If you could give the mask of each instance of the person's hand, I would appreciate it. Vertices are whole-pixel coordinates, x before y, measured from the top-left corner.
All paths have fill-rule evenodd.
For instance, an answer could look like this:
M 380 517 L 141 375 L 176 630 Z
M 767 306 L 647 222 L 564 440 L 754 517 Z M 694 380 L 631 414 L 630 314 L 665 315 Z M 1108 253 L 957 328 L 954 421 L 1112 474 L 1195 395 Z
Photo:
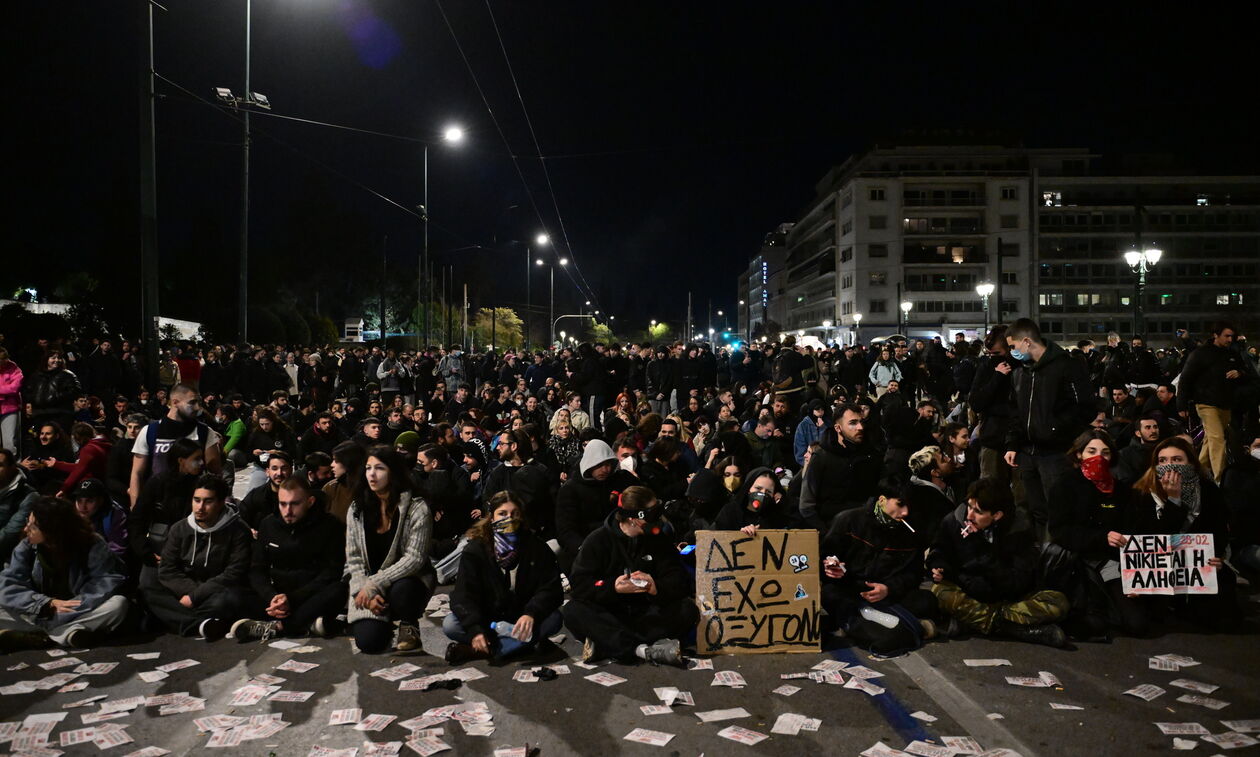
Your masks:
M 1110 531 L 1107 535 L 1107 542 L 1110 547 L 1119 548 L 1123 547 L 1128 538 L 1124 535 L 1115 531 Z
M 367 609 L 377 616 L 384 615 L 388 609 L 388 604 L 385 600 L 384 596 L 377 594 L 370 599 L 367 605 Z
M 1227 372 L 1225 376 L 1226 379 L 1237 379 L 1240 375 L 1239 370 L 1234 369 Z
M 469 475 L 470 481 L 475 482 L 480 480 L 481 476 L 481 471 L 475 471 Z
M 1184 419 L 1188 419 L 1189 415 L 1188 411 L 1186 410 L 1182 410 L 1177 414 Z
M 442 521 L 443 511 L 439 510 L 432 511 L 433 522 L 437 522 Z
M 1160 482 L 1166 494 L 1171 498 L 1180 499 L 1182 488 L 1182 478 L 1180 472 L 1169 470 L 1160 477 Z
M 740 529 L 741 532 L 750 537 L 755 537 L 758 531 L 758 526 L 754 524 L 750 524 L 745 526 Z
M 287 595 L 283 594 L 277 594 L 271 601 L 266 611 L 269 616 L 276 618 L 284 618 L 288 617 L 290 610 Z
M 529 615 L 522 615 L 514 625 L 511 634 L 512 638 L 522 642 L 527 642 L 532 639 L 534 631 L 534 618 Z
M 1003 375 L 1009 375 L 1012 370 L 1011 366 L 1005 361 L 999 361 L 994 369 L 994 371 Z
M 1009 466 L 1013 468 L 1019 467 L 1016 461 L 1017 457 L 1017 453 L 1014 451 L 1007 451 L 1004 456 L 1004 460 Z
M 470 511 L 470 516 L 473 520 L 477 520 L 481 518 L 483 514 L 481 510 L 476 508 Z
M 254 449 L 252 453 L 254 457 L 257 457 L 263 453 L 263 450 L 259 449 Z
M 1220 568 L 1223 564 L 1222 559 L 1216 556 L 1208 558 L 1208 565 L 1216 568 Z
M 69 613 L 77 609 L 81 605 L 81 600 L 73 599 L 68 600 L 52 599 L 50 603 L 55 614 Z
M 49 457 L 39 461 L 39 462 L 42 467 L 49 468 L 53 468 L 57 461 L 55 457 Z
M 192 599 L 189 595 L 185 595 L 180 598 L 179 602 L 183 607 L 191 609 L 193 607 L 193 603 Z
M 24 468 L 33 471 L 42 465 L 39 460 L 27 457 L 20 461 L 19 465 Z
M 375 595 L 375 592 L 366 587 L 359 590 L 355 595 L 353 600 L 354 604 L 357 609 L 366 609 L 369 603 Z
M 860 596 L 868 602 L 875 603 L 881 601 L 887 597 L 888 593 L 888 588 L 884 583 L 870 582 L 866 582 L 867 586 L 871 587 L 869 591 L 860 593 Z
M 619 575 L 614 583 L 614 591 L 617 593 L 626 594 L 641 593 L 643 590 L 632 583 L 629 576 L 625 575 Z
M 845 564 L 841 562 L 834 556 L 830 556 L 825 558 L 823 563 L 824 573 L 827 577 L 834 579 L 840 579 L 846 574 L 846 568 Z
M 944 579 L 944 568 L 931 568 L 931 578 L 934 583 L 941 583 Z
M 631 579 L 636 579 L 649 582 L 647 586 L 639 589 L 641 591 L 653 595 L 657 594 L 657 589 L 654 578 L 649 574 L 640 571 L 636 571 L 631 574 Z

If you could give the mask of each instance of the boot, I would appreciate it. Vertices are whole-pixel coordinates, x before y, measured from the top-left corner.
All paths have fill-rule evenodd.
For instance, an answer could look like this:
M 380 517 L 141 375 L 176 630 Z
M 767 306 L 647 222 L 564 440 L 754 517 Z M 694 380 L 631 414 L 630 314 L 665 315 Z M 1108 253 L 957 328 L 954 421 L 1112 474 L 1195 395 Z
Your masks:
M 1011 623 L 1007 621 L 998 621 L 994 626 L 993 631 L 1012 638 L 1031 643 L 1040 644 L 1061 649 L 1068 648 L 1068 641 L 1066 635 L 1058 625 L 1051 623 L 1036 625 L 1023 625 Z

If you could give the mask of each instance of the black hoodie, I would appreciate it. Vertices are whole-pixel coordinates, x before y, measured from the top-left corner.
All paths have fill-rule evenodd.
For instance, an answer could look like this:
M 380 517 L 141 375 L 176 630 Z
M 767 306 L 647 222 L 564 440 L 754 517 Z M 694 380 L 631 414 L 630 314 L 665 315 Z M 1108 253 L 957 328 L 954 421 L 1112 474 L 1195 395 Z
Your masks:
M 714 527 L 718 530 L 735 531 L 749 525 L 755 525 L 759 528 L 772 529 L 795 528 L 797 519 L 789 510 L 790 499 L 771 468 L 762 467 L 753 470 L 741 481 L 740 485 L 717 516 Z M 774 481 L 773 494 L 779 495 L 782 499 L 776 502 L 773 496 L 765 501 L 760 511 L 754 512 L 748 508 L 749 498 L 749 491 L 753 483 L 761 476 L 770 476 Z
M 1017 601 L 1035 590 L 1040 558 L 1031 534 L 1026 531 L 1012 531 L 1013 513 L 1009 512 L 986 530 L 963 537 L 961 531 L 966 519 L 967 505 L 963 504 L 943 519 L 926 559 L 928 569 L 943 568 L 944 580 L 956 584 L 970 597 L 984 603 Z
M 1089 382 L 1087 369 L 1081 361 L 1073 360 L 1056 342 L 1048 343 L 1042 357 L 1028 368 L 1012 373 L 1017 413 L 1007 432 L 1006 450 L 1042 455 L 1066 452 L 1075 438 L 1086 429 L 1096 414 L 1095 396 Z
M 226 508 L 216 524 L 206 529 L 197 524 L 192 514 L 172 526 L 163 549 L 158 578 L 165 588 L 178 597 L 190 596 L 195 607 L 225 587 L 243 587 L 249 575 L 252 533 L 231 508 Z
M 623 532 L 614 512 L 609 513 L 602 527 L 591 533 L 584 541 L 575 560 L 570 582 L 574 598 L 590 602 L 619 615 L 628 615 L 640 611 L 651 604 L 667 604 L 691 595 L 695 584 L 684 568 L 669 535 L 648 533 L 632 539 Z M 617 578 L 639 570 L 653 577 L 658 593 L 618 594 L 614 587 Z
M 883 468 L 881 457 L 867 440 L 860 444 L 839 442 L 839 436 L 834 427 L 826 430 L 822 438 L 820 450 L 813 456 L 806 472 L 800 499 L 800 517 L 806 525 L 823 531 L 838 512 L 863 505 L 875 492 Z

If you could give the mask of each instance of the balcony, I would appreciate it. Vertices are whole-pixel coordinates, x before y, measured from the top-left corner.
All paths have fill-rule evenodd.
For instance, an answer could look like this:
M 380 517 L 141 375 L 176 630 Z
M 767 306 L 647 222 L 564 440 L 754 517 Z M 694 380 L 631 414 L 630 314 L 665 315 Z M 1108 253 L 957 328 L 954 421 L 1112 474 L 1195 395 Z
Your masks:
M 972 245 L 911 245 L 907 244 L 903 249 L 902 263 L 908 265 L 933 264 L 933 265 L 950 264 L 964 265 L 973 264 L 985 264 L 989 262 L 989 257 L 977 247 Z

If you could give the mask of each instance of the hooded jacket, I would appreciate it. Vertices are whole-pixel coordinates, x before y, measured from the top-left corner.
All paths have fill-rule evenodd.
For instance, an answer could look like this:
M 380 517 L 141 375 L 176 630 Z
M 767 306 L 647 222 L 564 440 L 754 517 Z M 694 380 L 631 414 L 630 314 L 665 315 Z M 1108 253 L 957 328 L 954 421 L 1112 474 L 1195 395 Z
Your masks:
M 1004 450 L 1008 431 L 1015 412 L 1014 404 L 1011 400 L 1013 385 L 1011 379 L 1014 372 L 1020 369 L 1018 362 L 1008 356 L 992 356 L 979 361 L 968 399 L 969 404 L 981 417 L 980 430 L 978 440 L 981 446 L 989 449 Z M 1004 362 L 1012 368 L 1012 374 L 1004 374 L 995 370 L 998 364 Z
M 554 553 L 546 544 L 528 532 L 521 532 L 517 547 L 517 562 L 514 575 L 510 576 L 498 564 L 492 547 L 481 539 L 471 539 L 461 553 L 459 573 L 450 600 L 451 611 L 470 636 L 487 633 L 490 624 L 499 621 L 514 622 L 522 615 L 529 615 L 535 619 L 535 627 L 559 609 L 563 599 L 560 571 Z
M 916 536 L 900 522 L 880 523 L 875 516 L 872 502 L 870 506 L 846 510 L 835 518 L 821 543 L 820 556 L 836 556 L 845 566 L 845 573 L 839 580 L 823 576 L 824 585 L 834 585 L 853 598 L 870 589 L 865 582 L 884 583 L 888 588 L 888 602 L 895 602 L 919 586 L 923 577 L 922 547 Z
M 1126 512 L 1131 495 L 1129 487 L 1116 479 L 1112 494 L 1104 494 L 1076 468 L 1060 476 L 1051 489 L 1049 512 L 1049 527 L 1050 541 L 1061 546 L 1087 561 L 1114 560 L 1118 558 L 1118 551 L 1107 543 L 1107 534 L 1111 531 L 1125 533 Z
M 75 555 L 68 565 L 70 596 L 52 596 L 53 588 L 48 585 L 43 562 L 38 556 L 38 549 L 23 539 L 13 553 L 12 558 L 0 577 L 0 606 L 14 614 L 35 617 L 35 622 L 45 629 L 52 629 L 72 622 L 94 610 L 120 591 L 125 580 L 124 571 L 120 562 L 114 557 L 106 543 L 97 537 L 85 555 Z M 38 617 L 50 600 L 55 599 L 79 599 L 81 604 L 70 613 L 58 613 L 46 618 Z
M 24 376 L 22 371 L 16 362 L 9 360 L 5 365 L 0 365 L 0 416 L 18 412 L 21 408 L 21 388 Z
M 1015 393 L 1016 415 L 1007 432 L 1006 450 L 1042 455 L 1066 452 L 1075 438 L 1086 429 L 1096 414 L 1094 394 L 1089 383 L 1087 368 L 1079 361 L 1073 359 L 1056 343 L 1050 342 L 1039 360 L 1026 369 L 1011 372 Z
M 218 521 L 212 526 L 205 528 L 197 524 L 192 513 L 172 526 L 167 536 L 158 570 L 158 577 L 161 584 L 176 596 L 190 596 L 195 607 L 223 588 L 244 586 L 249 573 L 252 534 L 233 509 L 226 507 Z
M 333 516 L 314 507 L 302 518 L 291 526 L 277 515 L 269 515 L 262 520 L 253 544 L 249 584 L 266 604 L 277 594 L 282 593 L 288 597 L 291 606 L 296 606 L 333 583 L 341 581 L 345 564 L 345 528 Z
M 923 547 L 931 543 L 943 518 L 955 509 L 955 503 L 946 491 L 942 491 L 932 480 L 912 475 L 909 480 L 908 499 L 910 510 L 906 520 L 918 533 L 917 539 Z M 899 525 L 897 526 L 909 534 L 909 530 Z
M 557 537 L 562 551 L 571 557 L 576 554 L 587 536 L 601 526 L 610 511 L 617 506 L 612 492 L 619 492 L 639 482 L 632 473 L 616 468 L 603 482 L 592 478 L 591 471 L 603 463 L 618 462 L 610 446 L 602 440 L 596 439 L 587 443 L 579 463 L 581 475 L 570 479 L 560 487 L 556 499 L 556 521 Z
M 103 437 L 95 437 L 79 449 L 77 462 L 56 461 L 53 466 L 57 471 L 67 474 L 60 488 L 61 492 L 69 492 L 82 481 L 89 478 L 95 478 L 103 481 L 108 474 L 107 463 L 112 444 L 109 440 Z
M 960 532 L 966 520 L 967 507 L 964 503 L 943 519 L 926 559 L 927 569 L 943 568 L 945 581 L 955 583 L 971 598 L 986 603 L 1015 601 L 1023 598 L 1035 589 L 1040 557 L 1032 536 L 1028 531 L 1011 531 L 1014 512 L 1009 512 L 986 530 L 963 537 Z
M 789 511 L 790 499 L 771 468 L 764 467 L 753 469 L 741 482 L 740 485 L 717 515 L 714 526 L 718 530 L 734 531 L 752 524 L 767 529 L 782 529 L 794 527 L 796 518 Z M 751 485 L 760 477 L 769 475 L 774 481 L 774 493 L 782 496 L 781 501 L 776 502 L 772 497 L 765 501 L 761 510 L 756 513 L 748 509 Z
M 587 536 L 576 557 L 570 581 L 574 598 L 593 603 L 623 618 L 655 604 L 666 605 L 689 596 L 694 583 L 684 568 L 670 537 L 664 533 L 648 533 L 632 539 L 623 532 L 614 512 L 610 512 L 601 527 Z M 614 587 L 617 577 L 640 570 L 653 577 L 658 593 L 618 594 Z
M 6 562 L 23 537 L 23 531 L 34 503 L 38 498 L 37 492 L 27 483 L 24 471 L 18 470 L 14 478 L 7 486 L 0 490 L 0 564 Z
M 840 511 L 860 506 L 875 493 L 882 469 L 881 457 L 868 442 L 841 444 L 834 428 L 826 429 L 819 452 L 812 457 L 802 485 L 800 504 L 800 516 L 808 526 L 822 530 Z
M 129 515 L 128 533 L 132 551 L 144 565 L 156 566 L 153 555 L 162 553 L 171 528 L 191 513 L 191 499 L 197 476 L 189 474 L 181 474 L 176 471 L 166 471 L 146 481 L 139 498 Z

